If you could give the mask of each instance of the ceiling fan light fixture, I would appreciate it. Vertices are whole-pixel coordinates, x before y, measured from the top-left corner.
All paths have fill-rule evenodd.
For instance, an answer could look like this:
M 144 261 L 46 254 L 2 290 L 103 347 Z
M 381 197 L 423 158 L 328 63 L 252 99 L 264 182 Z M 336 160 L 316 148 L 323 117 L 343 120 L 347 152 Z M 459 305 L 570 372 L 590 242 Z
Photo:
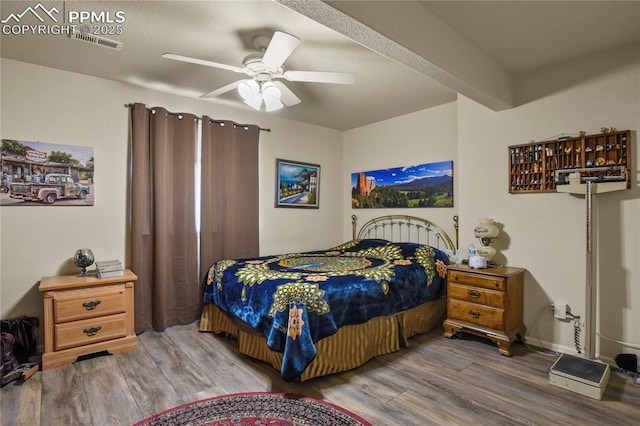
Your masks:
M 281 100 L 281 92 L 271 81 L 263 83 L 262 88 L 262 96 L 265 104 L 265 108 L 267 112 L 273 111 L 279 109 L 283 107 Z
M 258 83 L 254 80 L 245 80 L 240 83 L 237 88 L 239 93 L 243 100 L 248 101 L 252 100 L 260 95 L 260 89 Z
M 250 100 L 244 100 L 245 103 L 255 109 L 259 111 L 261 109 L 262 101 L 261 97 L 257 97 L 257 98 Z
M 258 83 L 254 80 L 247 80 L 238 84 L 238 91 L 240 95 L 246 104 L 257 110 L 260 110 L 262 103 L 262 96 L 260 92 L 260 87 Z
M 274 102 L 270 103 L 265 102 L 265 109 L 267 112 L 271 112 L 282 108 L 284 106 L 280 101 L 279 99 Z
M 212 98 L 237 89 L 242 100 L 256 110 L 260 110 L 264 101 L 266 111 L 274 111 L 285 106 L 290 107 L 298 104 L 302 101 L 279 79 L 285 79 L 289 81 L 342 84 L 353 84 L 356 77 L 350 74 L 335 72 L 305 71 L 285 70 L 284 63 L 300 43 L 300 38 L 276 30 L 272 35 L 260 34 L 254 37 L 254 44 L 258 52 L 249 53 L 244 59 L 241 67 L 169 53 L 162 54 L 163 58 L 217 68 L 244 74 L 249 77 L 225 85 L 201 96 L 201 98 Z

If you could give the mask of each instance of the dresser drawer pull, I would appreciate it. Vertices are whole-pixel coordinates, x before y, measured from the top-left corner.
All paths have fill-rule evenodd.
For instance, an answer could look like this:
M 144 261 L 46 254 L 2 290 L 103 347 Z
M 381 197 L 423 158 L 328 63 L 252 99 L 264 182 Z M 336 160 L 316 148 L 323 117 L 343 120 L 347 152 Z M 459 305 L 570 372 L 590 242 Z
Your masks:
M 92 310 L 96 308 L 101 302 L 102 301 L 98 300 L 96 301 L 92 301 L 84 303 L 83 302 L 83 307 L 87 309 L 85 310 Z
M 480 317 L 481 315 L 482 314 L 476 311 L 470 310 L 469 311 L 468 313 L 469 313 L 472 317 L 476 319 Z
M 469 296 L 474 299 L 478 299 L 480 297 L 480 293 L 478 291 L 474 290 L 470 290 L 469 292 Z
M 453 277 L 452 278 L 457 281 L 458 280 L 458 276 L 459 275 L 455 274 L 451 276 Z
M 98 327 L 87 328 L 89 329 L 84 329 L 83 332 L 88 336 L 92 336 L 96 335 L 99 330 L 101 330 L 101 326 L 96 326 Z

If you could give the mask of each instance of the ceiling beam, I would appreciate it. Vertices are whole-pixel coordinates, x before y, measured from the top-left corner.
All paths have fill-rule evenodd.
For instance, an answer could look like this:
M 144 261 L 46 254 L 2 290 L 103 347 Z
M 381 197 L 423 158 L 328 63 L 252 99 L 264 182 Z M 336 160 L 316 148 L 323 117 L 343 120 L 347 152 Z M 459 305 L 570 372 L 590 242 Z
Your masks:
M 380 54 L 430 78 L 451 89 L 495 111 L 508 109 L 514 106 L 514 91 L 513 76 L 506 70 L 477 48 L 469 41 L 443 22 L 418 1 L 339 1 L 303 0 L 273 0 L 327 27 Z

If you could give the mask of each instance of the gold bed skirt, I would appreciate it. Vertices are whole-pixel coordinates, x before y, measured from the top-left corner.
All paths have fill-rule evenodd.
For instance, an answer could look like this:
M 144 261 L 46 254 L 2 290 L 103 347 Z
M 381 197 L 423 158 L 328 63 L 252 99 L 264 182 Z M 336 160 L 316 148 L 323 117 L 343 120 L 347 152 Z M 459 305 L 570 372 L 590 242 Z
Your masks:
M 312 378 L 349 370 L 357 367 L 377 356 L 398 351 L 402 347 L 409 347 L 409 338 L 415 335 L 425 333 L 442 324 L 446 315 L 446 298 L 441 298 L 423 304 L 409 310 L 392 315 L 374 318 L 363 324 L 342 327 L 335 334 L 316 342 L 317 355 L 300 377 L 301 382 Z M 267 347 L 265 336 L 231 318 L 212 304 L 205 304 L 199 324 L 199 332 L 227 333 L 237 338 L 240 353 L 271 364 L 276 370 L 281 371 L 282 354 Z

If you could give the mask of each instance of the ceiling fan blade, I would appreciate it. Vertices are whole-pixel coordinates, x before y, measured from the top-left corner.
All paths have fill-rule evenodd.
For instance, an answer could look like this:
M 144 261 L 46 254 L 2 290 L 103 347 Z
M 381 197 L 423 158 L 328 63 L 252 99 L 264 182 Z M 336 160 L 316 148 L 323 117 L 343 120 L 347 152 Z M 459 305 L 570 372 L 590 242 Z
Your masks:
M 301 102 L 301 100 L 285 85 L 279 81 L 273 81 L 273 84 L 280 90 L 281 94 L 280 100 L 284 105 L 288 106 L 292 106 L 297 104 Z
M 280 67 L 295 49 L 300 42 L 300 39 L 292 35 L 280 31 L 276 31 L 267 47 L 264 55 L 262 61 L 267 67 L 274 68 Z
M 289 70 L 284 72 L 284 78 L 290 81 L 301 82 L 335 83 L 336 84 L 354 84 L 356 80 L 354 75 L 346 73 L 326 72 L 304 71 L 297 71 Z
M 230 65 L 215 62 L 211 61 L 188 57 L 174 54 L 170 53 L 166 53 L 162 55 L 163 58 L 185 62 L 190 63 L 202 65 L 217 68 L 224 69 L 240 73 L 244 72 L 242 68 Z
M 247 79 L 243 79 L 231 83 L 221 87 L 215 90 L 205 94 L 201 95 L 200 98 L 208 98 L 215 97 L 230 91 L 236 89 L 240 83 L 241 83 L 248 80 Z

